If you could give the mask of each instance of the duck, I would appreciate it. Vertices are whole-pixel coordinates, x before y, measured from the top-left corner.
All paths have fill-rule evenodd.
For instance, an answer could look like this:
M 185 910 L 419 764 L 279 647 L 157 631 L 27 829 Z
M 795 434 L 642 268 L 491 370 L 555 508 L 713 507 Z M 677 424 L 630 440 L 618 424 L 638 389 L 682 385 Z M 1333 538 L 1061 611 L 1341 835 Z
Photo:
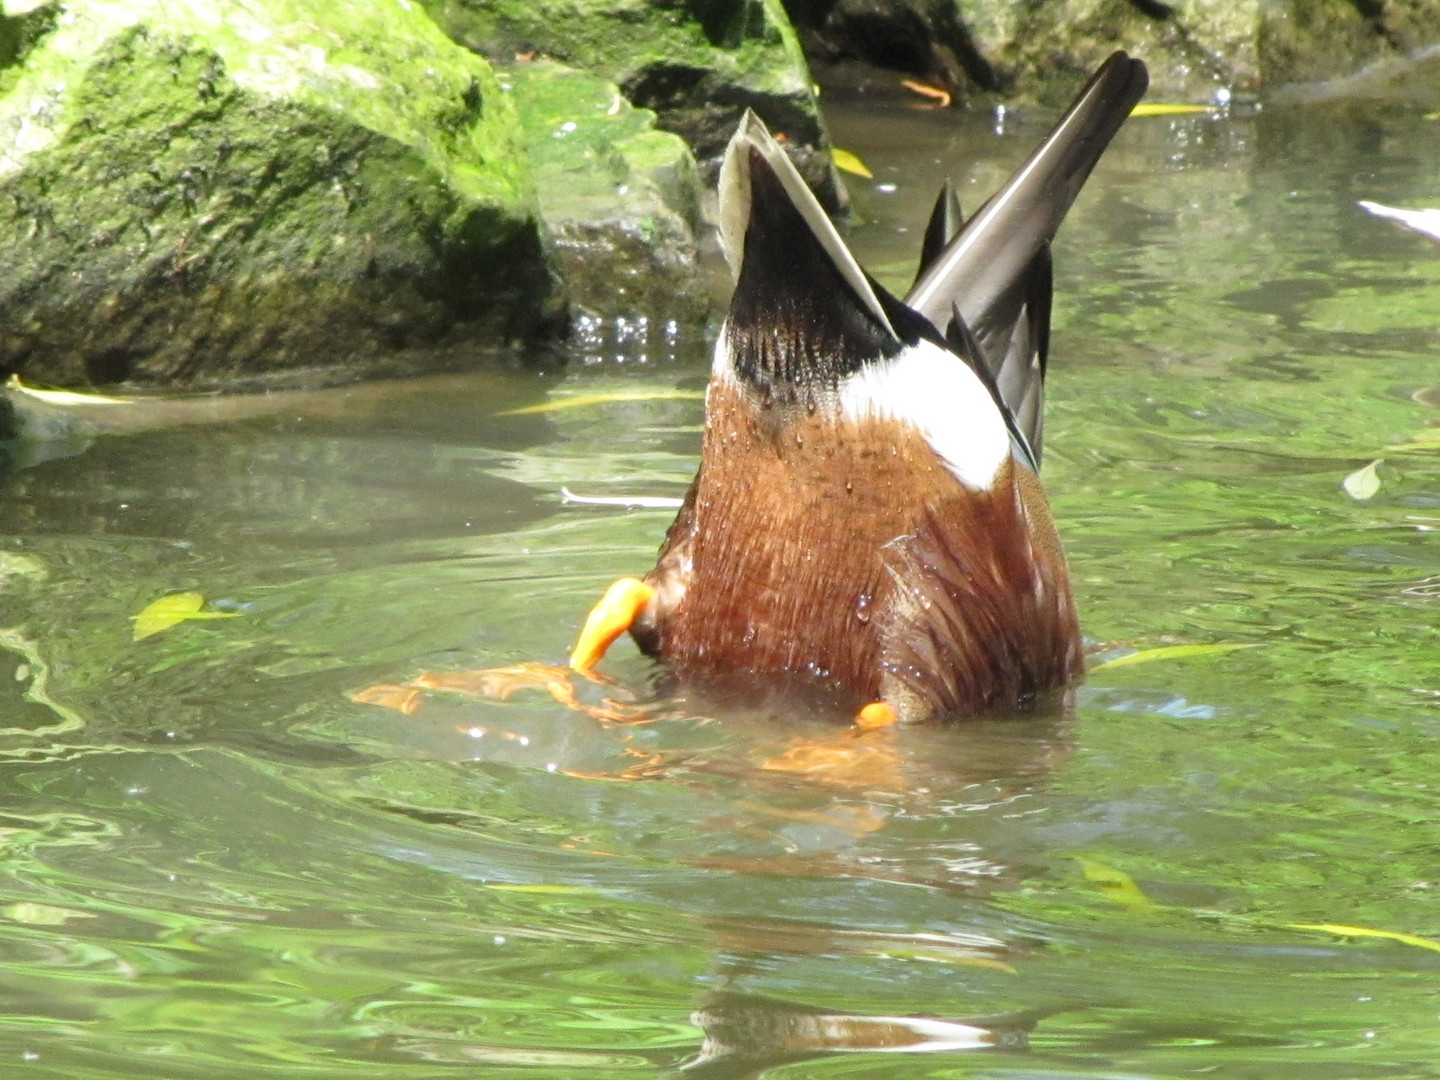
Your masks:
M 1056 125 L 1005 184 L 966 220 L 949 185 L 940 193 L 924 235 L 918 274 L 904 298 L 896 298 L 863 269 L 762 120 L 748 111 L 728 145 L 720 169 L 718 231 L 735 286 L 712 358 L 699 467 L 649 573 L 615 582 L 589 614 L 570 658 L 571 669 L 589 674 L 623 632 L 682 684 L 737 687 L 778 686 L 817 695 L 849 712 L 859 728 L 1023 710 L 1073 684 L 1083 673 L 1084 651 L 1067 562 L 1039 475 L 1053 284 L 1051 241 L 1090 172 L 1149 84 L 1145 63 L 1118 50 L 1101 65 Z

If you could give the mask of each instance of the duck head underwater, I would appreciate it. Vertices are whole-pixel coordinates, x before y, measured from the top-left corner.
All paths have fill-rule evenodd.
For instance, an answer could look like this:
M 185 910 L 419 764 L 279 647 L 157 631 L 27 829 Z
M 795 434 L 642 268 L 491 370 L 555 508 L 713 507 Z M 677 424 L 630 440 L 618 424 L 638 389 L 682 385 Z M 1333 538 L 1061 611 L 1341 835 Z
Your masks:
M 1020 708 L 1082 674 L 1083 651 L 1067 566 L 1038 475 L 1052 289 L 1050 242 L 1096 162 L 1148 85 L 1145 64 L 1118 51 L 1103 64 L 1044 141 L 997 193 L 963 224 L 949 189 L 942 193 L 925 236 L 919 275 L 901 301 L 864 272 L 763 123 L 748 113 L 728 146 L 720 175 L 720 235 L 737 284 L 714 354 L 699 471 L 648 575 L 616 582 L 592 612 L 571 657 L 571 667 L 588 672 L 625 629 L 682 684 L 780 684 L 825 694 L 867 726 Z

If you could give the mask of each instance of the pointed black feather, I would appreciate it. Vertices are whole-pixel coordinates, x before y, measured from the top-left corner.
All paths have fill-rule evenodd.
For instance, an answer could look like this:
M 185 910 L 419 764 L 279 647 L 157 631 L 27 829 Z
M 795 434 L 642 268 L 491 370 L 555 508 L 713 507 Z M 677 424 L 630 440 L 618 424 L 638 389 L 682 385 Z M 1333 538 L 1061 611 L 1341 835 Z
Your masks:
M 1145 64 L 1118 51 L 1103 64 L 1053 130 L 1008 182 L 966 222 L 944 251 L 927 265 L 904 300 L 926 318 L 943 326 L 951 317 L 952 305 L 958 305 L 1011 414 L 1017 418 L 1035 448 L 1040 444 L 1039 386 L 1045 374 L 1051 285 L 1047 248 L 1063 218 L 1107 145 L 1149 84 Z M 1028 342 L 1028 356 L 1022 356 L 1018 344 Z
M 1044 384 L 1047 368 L 1051 309 L 1053 297 L 1053 271 L 1050 248 L 1047 244 L 1042 246 L 1003 300 L 1005 308 L 1014 312 L 1011 322 L 993 327 L 990 339 L 980 341 L 980 349 L 1003 402 L 1029 443 L 1037 462 L 1041 456 Z
M 952 317 L 947 328 L 945 343 L 948 349 L 963 360 L 976 374 L 994 401 L 1010 435 L 1014 454 L 1033 471 L 1039 472 L 1039 453 L 1030 443 L 1028 436 L 1019 425 L 1013 412 L 1003 398 L 994 374 L 985 362 L 978 342 L 957 307 L 952 307 Z
M 947 178 L 938 195 L 924 233 L 916 279 L 916 283 L 941 255 L 948 244 L 959 232 L 964 222 L 961 204 L 952 184 Z

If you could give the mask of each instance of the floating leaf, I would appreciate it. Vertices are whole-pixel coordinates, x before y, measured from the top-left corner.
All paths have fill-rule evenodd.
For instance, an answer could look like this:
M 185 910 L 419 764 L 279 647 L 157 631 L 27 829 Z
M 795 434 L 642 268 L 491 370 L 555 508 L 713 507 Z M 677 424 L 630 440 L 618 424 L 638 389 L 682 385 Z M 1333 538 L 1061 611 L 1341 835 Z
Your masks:
M 1259 643 L 1211 643 L 1164 646 L 1128 654 L 1097 664 L 1090 668 L 1091 673 L 1104 669 L 1128 666 L 1154 661 L 1174 659 L 1184 659 L 1201 656 L 1220 654 L 1233 651 L 1257 647 Z
M 494 415 L 503 416 L 533 415 L 603 404 L 668 400 L 703 400 L 705 392 L 667 388 L 661 389 L 590 394 L 558 398 L 541 404 L 502 411 Z
M 1134 882 L 1130 876 L 1119 870 L 1098 862 L 1082 858 L 1077 858 L 1087 880 L 1096 885 L 1105 896 L 1113 901 L 1135 908 L 1153 908 L 1157 906 Z
M 492 890 L 509 892 L 549 895 L 598 896 L 605 895 L 605 890 L 595 886 L 557 883 L 512 883 L 486 882 L 482 886 Z
M 1362 199 L 1358 205 L 1373 215 L 1395 221 L 1430 238 L 1440 240 L 1440 209 L 1428 208 L 1412 209 L 1393 207 Z
M 1129 114 L 1133 117 L 1187 115 L 1212 113 L 1218 111 L 1214 106 L 1178 103 L 1143 102 L 1136 105 Z
M 77 391 L 45 389 L 24 385 L 18 375 L 12 374 L 5 384 L 7 390 L 26 395 L 39 401 L 54 405 L 123 405 L 133 403 L 133 399 Z
M 1361 927 L 1333 924 L 1284 924 L 1291 929 L 1318 931 L 1343 937 L 1364 938 L 1378 938 L 1391 940 L 1416 947 L 1440 952 L 1440 942 L 1412 934 Z
M 856 154 L 838 147 L 832 147 L 832 160 L 837 169 L 868 179 L 873 179 L 873 173 Z
M 1381 486 L 1381 482 L 1377 469 L 1384 459 L 1378 459 L 1346 476 L 1342 483 L 1342 487 L 1349 496 L 1358 501 L 1365 501 L 1377 494 Z
M 31 902 L 18 902 L 0 908 L 0 914 L 13 921 L 30 925 L 45 926 L 60 926 L 73 919 L 81 919 L 96 918 L 94 914 L 78 910 Z
M 131 617 L 134 624 L 133 640 L 138 641 L 170 628 L 183 621 L 237 617 L 235 612 L 205 612 L 201 610 L 205 602 L 201 593 L 185 592 L 166 595 L 151 603 L 137 615 Z

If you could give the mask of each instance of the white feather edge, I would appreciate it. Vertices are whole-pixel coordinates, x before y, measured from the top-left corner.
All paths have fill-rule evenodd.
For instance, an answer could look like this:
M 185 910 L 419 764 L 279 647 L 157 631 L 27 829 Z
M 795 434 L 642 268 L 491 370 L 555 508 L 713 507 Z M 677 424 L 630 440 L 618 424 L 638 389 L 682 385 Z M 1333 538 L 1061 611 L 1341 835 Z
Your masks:
M 719 180 L 719 231 L 722 248 L 733 277 L 738 279 L 743 260 L 744 242 L 751 212 L 751 187 L 748 148 L 757 149 L 776 175 L 795 206 L 818 239 L 843 277 L 880 325 L 897 337 L 879 301 L 860 266 L 819 203 L 784 151 L 752 110 L 747 109 L 728 145 L 722 163 Z
M 892 357 L 873 361 L 841 380 L 837 396 L 838 415 L 851 420 L 891 419 L 915 426 L 952 474 L 969 489 L 989 490 L 1013 448 L 1010 432 L 989 391 L 968 364 L 947 350 L 923 338 L 918 344 L 906 347 Z M 740 385 L 722 328 L 711 371 L 714 377 L 732 386 Z

